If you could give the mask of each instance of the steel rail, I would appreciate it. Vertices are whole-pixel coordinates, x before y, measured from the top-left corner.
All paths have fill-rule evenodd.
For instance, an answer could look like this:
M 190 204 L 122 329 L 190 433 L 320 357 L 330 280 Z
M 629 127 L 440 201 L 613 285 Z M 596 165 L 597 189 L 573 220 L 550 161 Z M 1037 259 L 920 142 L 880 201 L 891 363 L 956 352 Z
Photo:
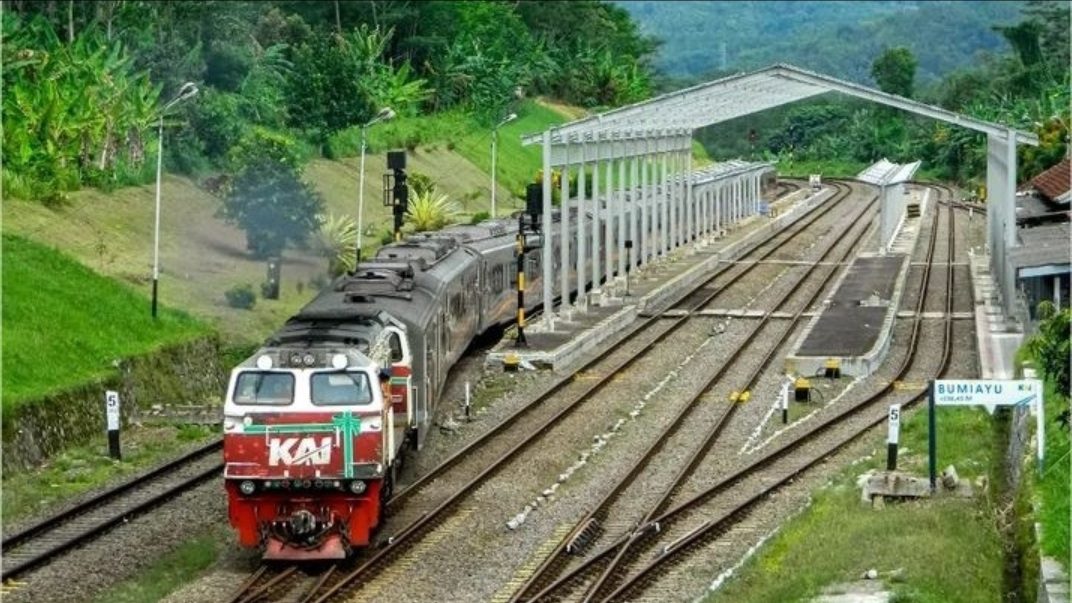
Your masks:
M 221 462 L 182 481 L 178 484 L 131 507 L 120 507 L 116 513 L 58 542 L 50 544 L 26 557 L 19 557 L 19 549 L 31 548 L 42 537 L 67 525 L 88 513 L 100 510 L 108 505 L 121 503 L 124 496 L 139 488 L 151 486 L 154 481 L 179 471 L 209 454 L 217 452 L 222 446 L 222 439 L 214 441 L 101 493 L 69 509 L 46 518 L 6 538 L 0 546 L 4 553 L 3 567 L 0 571 L 0 580 L 6 580 L 25 573 L 45 563 L 58 555 L 97 537 L 113 527 L 166 502 L 174 498 L 177 494 L 193 488 L 214 476 L 221 475 L 223 466 Z M 7 560 L 13 553 L 18 559 Z
M 675 493 L 678 492 L 700 463 L 706 457 L 728 421 L 739 405 L 732 403 L 687 462 L 677 473 L 656 504 L 646 514 L 640 525 L 647 525 L 667 507 Z M 809 299 L 796 312 L 776 344 L 770 346 L 764 358 L 756 364 L 742 386 L 737 391 L 749 391 L 754 387 L 780 348 L 790 337 L 804 314 L 819 297 L 838 271 L 836 267 L 828 272 Z M 616 572 L 639 538 L 633 538 L 623 545 L 584 598 L 585 603 L 597 598 Z M 800 277 L 789 292 L 779 301 L 778 308 L 789 302 L 797 290 L 818 268 L 842 241 L 849 236 L 851 229 L 843 232 L 824 252 L 818 262 L 810 267 L 807 273 Z M 846 247 L 835 265 L 844 261 L 862 241 L 871 228 L 871 219 L 859 226 L 851 245 Z M 852 220 L 853 225 L 878 202 L 877 195 Z M 768 311 L 753 333 L 757 334 L 764 324 L 768 323 L 775 310 Z M 711 382 L 722 377 L 724 371 L 720 371 Z
M 715 522 L 704 522 L 685 537 L 663 550 L 662 554 L 643 567 L 603 600 L 610 601 L 618 599 L 627 593 L 633 591 L 658 568 L 677 553 L 687 549 L 702 538 L 725 527 L 734 517 L 741 514 L 782 485 L 843 447 L 885 420 L 883 416 L 839 441 L 836 445 L 811 458 L 809 462 L 773 483 L 767 485 L 758 493 L 750 497 L 726 513 L 723 519 Z M 949 220 L 945 282 L 946 288 L 943 354 L 934 375 L 938 379 L 947 372 L 952 353 L 953 264 L 955 239 L 953 207 L 949 206 L 947 211 Z M 913 361 L 918 341 L 917 337 L 922 321 L 918 316 L 929 286 L 930 269 L 941 214 L 936 212 L 930 247 L 928 251 L 928 268 L 923 293 L 917 301 L 917 316 L 914 320 L 913 339 L 911 343 Z M 904 406 L 913 405 L 926 396 L 926 391 L 912 397 Z M 676 510 L 685 509 L 688 503 L 682 503 Z M 915 364 L 907 361 L 901 366 Z M 899 373 L 898 380 L 904 375 Z
M 470 493 L 486 478 L 496 472 L 565 417 L 581 406 L 594 392 L 608 384 L 616 375 L 642 357 L 657 344 L 692 318 L 691 313 L 678 318 L 671 326 L 633 356 L 609 373 L 526 437 L 515 445 L 444 501 L 393 536 L 387 545 L 348 574 L 315 601 L 323 603 L 347 588 L 359 577 L 371 573 L 408 547 L 409 543 L 440 520 L 442 515 Z M 830 211 L 852 191 L 850 186 L 835 184 L 842 197 L 832 196 L 808 212 L 808 222 L 796 222 L 797 228 L 788 237 L 766 252 L 761 259 L 775 253 L 782 244 L 797 237 L 813 223 Z M 754 268 L 759 262 L 747 266 L 729 281 L 716 289 L 695 307 L 702 307 Z M 766 244 L 787 232 L 788 228 L 771 234 L 746 253 L 751 254 Z M 652 317 L 628 334 L 614 348 L 620 347 L 621 343 L 661 318 Z M 417 482 L 430 481 L 430 474 L 445 465 L 456 463 L 461 455 L 461 450 Z M 728 268 L 718 271 L 692 291 L 705 287 L 724 273 Z M 509 422 L 536 404 L 531 402 L 502 422 Z M 391 502 L 413 490 L 416 483 L 394 497 Z M 477 443 L 486 440 L 486 435 L 464 449 L 469 450 Z M 555 383 L 552 390 L 560 383 L 572 381 L 572 376 Z M 691 292 L 681 296 L 687 299 Z M 609 355 L 610 349 L 600 356 Z M 501 430 L 502 423 L 494 429 Z M 541 395 L 538 400 L 547 399 Z M 550 397 L 552 391 L 545 396 Z
M 438 479 L 449 469 L 514 424 L 521 418 L 574 382 L 578 376 L 592 370 L 624 344 L 636 338 L 662 320 L 657 316 L 652 316 L 633 327 L 614 344 L 570 374 L 552 383 L 533 399 L 501 421 L 486 432 L 453 454 L 402 490 L 394 494 L 387 504 L 388 508 L 396 506 L 424 486 Z M 672 333 L 682 326 L 688 317 L 682 317 L 635 355 L 617 366 L 611 367 L 606 376 L 592 384 L 577 397 L 578 401 L 597 393 L 612 381 L 614 375 L 624 371 Z M 842 200 L 834 196 L 808 212 L 810 220 L 794 231 L 782 244 L 795 238 Z M 680 297 L 677 303 L 681 303 L 696 291 L 706 287 L 731 269 L 734 265 L 727 265 L 719 269 L 702 283 Z M 757 266 L 757 261 L 715 290 L 699 307 L 714 298 Z M 786 233 L 787 229 L 770 234 L 745 254 L 750 255 L 779 236 Z M 759 259 L 768 258 L 778 247 L 774 247 Z M 834 183 L 840 192 L 842 185 Z M 821 212 L 811 215 L 821 208 Z
M 571 531 L 512 597 L 511 601 L 521 600 L 538 585 L 546 581 L 548 575 L 554 573 L 574 551 L 568 551 L 585 531 L 596 529 L 605 518 L 611 506 L 673 436 L 695 408 L 697 404 L 737 361 L 740 355 L 759 333 L 778 309 L 787 304 L 796 292 L 796 286 L 812 275 L 848 234 L 848 229 L 828 247 L 819 259 L 779 301 L 774 309 L 766 313 L 760 322 L 755 326 L 733 354 L 687 403 L 633 467 Z M 678 473 L 673 482 L 672 489 L 682 482 L 695 468 L 697 458 L 702 458 L 727 420 L 736 408 L 736 404 L 731 404 L 727 412 L 721 415 L 713 426 L 705 443 L 694 454 L 690 463 Z M 816 292 L 796 315 L 793 323 L 767 356 L 772 355 L 790 334 L 796 322 L 805 310 L 809 307 L 836 272 L 835 267 L 819 286 Z M 866 204 L 852 220 L 854 224 L 874 205 L 877 197 Z M 871 227 L 866 221 L 859 230 L 858 238 Z M 663 500 L 652 512 L 657 512 Z M 642 520 L 642 524 L 647 522 L 650 516 Z M 843 255 L 849 255 L 850 247 Z
M 925 265 L 925 275 L 921 282 L 921 293 L 918 300 L 910 340 L 909 351 L 898 370 L 898 376 L 881 390 L 859 403 L 823 421 L 810 431 L 795 439 L 787 441 L 722 479 L 710 487 L 676 506 L 634 531 L 634 535 L 654 532 L 678 519 L 689 509 L 702 503 L 725 490 L 731 485 L 763 468 L 833 427 L 845 419 L 870 406 L 894 390 L 893 382 L 901 378 L 906 374 L 913 363 L 921 321 L 919 317 L 929 280 L 931 262 Z M 586 575 L 607 558 L 614 554 L 634 536 L 628 534 L 605 546 L 567 574 L 560 577 L 531 599 L 537 601 Z M 932 230 L 927 253 L 928 259 L 933 258 L 937 232 L 937 215 L 935 225 Z M 852 436 L 851 441 L 866 429 Z M 807 469 L 818 460 L 801 469 Z M 829 451 L 819 458 L 828 457 Z

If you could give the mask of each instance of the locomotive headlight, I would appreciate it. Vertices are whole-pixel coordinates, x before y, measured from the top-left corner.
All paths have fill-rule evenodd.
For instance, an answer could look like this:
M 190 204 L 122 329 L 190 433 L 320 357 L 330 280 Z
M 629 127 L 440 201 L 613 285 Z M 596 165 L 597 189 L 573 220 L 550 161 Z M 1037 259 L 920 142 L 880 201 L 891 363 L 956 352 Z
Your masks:
M 256 487 L 254 482 L 249 480 L 245 480 L 240 483 L 239 488 L 240 492 L 245 495 L 250 495 L 254 493 Z
M 350 483 L 350 490 L 353 494 L 357 494 L 359 495 L 365 492 L 367 487 L 364 481 L 360 480 L 355 480 Z
M 334 354 L 331 359 L 332 367 L 339 370 L 345 369 L 348 365 L 348 359 L 346 355 L 339 353 L 340 354 Z
M 306 367 L 311 367 L 315 365 L 316 359 L 313 354 L 308 353 L 303 356 L 303 362 Z
M 290 366 L 300 366 L 302 358 L 300 353 L 296 353 L 291 354 L 290 359 Z

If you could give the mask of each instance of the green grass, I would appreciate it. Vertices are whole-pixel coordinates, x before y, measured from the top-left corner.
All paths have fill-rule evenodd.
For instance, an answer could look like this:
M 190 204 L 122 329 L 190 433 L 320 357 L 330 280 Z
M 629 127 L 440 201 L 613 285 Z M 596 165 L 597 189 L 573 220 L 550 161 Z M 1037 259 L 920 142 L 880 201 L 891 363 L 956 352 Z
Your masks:
M 8 522 L 47 511 L 48 508 L 89 490 L 120 481 L 126 476 L 149 469 L 176 456 L 178 450 L 188 448 L 218 436 L 217 429 L 192 425 L 179 427 L 167 426 L 149 426 L 131 427 L 123 431 L 121 441 L 123 461 L 114 461 L 107 456 L 107 441 L 103 434 L 87 444 L 71 448 L 59 453 L 39 467 L 29 471 L 5 471 L 2 484 L 2 503 L 3 519 Z
M 5 415 L 21 401 L 100 378 L 114 372 L 113 362 L 117 359 L 144 353 L 168 343 L 186 340 L 208 332 L 207 328 L 185 314 L 164 308 L 155 322 L 151 317 L 149 300 L 120 284 L 96 273 L 64 254 L 24 238 L 4 234 L 3 239 L 4 270 L 2 300 L 3 353 L 3 409 Z
M 780 177 L 799 178 L 806 178 L 811 174 L 820 174 L 825 178 L 854 178 L 862 171 L 870 165 L 868 163 L 838 160 L 784 160 L 776 162 L 776 168 Z
M 729 582 L 706 599 L 707 603 L 736 602 L 785 602 L 806 600 L 819 594 L 825 586 L 856 580 L 871 567 L 882 573 L 904 568 L 900 577 L 886 585 L 899 601 L 949 603 L 999 600 L 1002 590 L 1002 547 L 989 506 L 982 494 L 974 499 L 944 498 L 888 505 L 880 511 L 862 503 L 854 479 L 869 468 L 885 468 L 885 439 L 873 437 L 875 453 L 864 462 L 840 472 L 828 487 L 815 493 L 812 506 L 784 526 Z M 938 419 L 939 469 L 953 463 L 964 480 L 987 474 L 990 459 L 992 434 L 988 415 L 979 410 L 941 409 Z M 926 476 L 926 412 L 915 412 L 902 426 L 901 450 L 907 450 L 898 468 Z
M 1041 475 L 1037 474 L 1035 488 L 1040 503 L 1038 519 L 1042 527 L 1042 533 L 1040 547 L 1043 553 L 1056 559 L 1069 569 L 1070 553 L 1070 524 L 1069 519 L 1072 514 L 1070 507 L 1070 439 L 1069 432 L 1061 428 L 1057 420 L 1058 414 L 1069 409 L 1069 397 L 1058 394 L 1052 382 L 1047 381 L 1045 392 L 1046 416 L 1046 434 L 1044 466 Z
M 177 588 L 191 581 L 197 574 L 210 566 L 219 556 L 225 548 L 230 536 L 222 525 L 185 542 L 168 554 L 158 559 L 148 568 L 129 579 L 115 585 L 95 599 L 100 603 L 152 603 L 162 599 Z

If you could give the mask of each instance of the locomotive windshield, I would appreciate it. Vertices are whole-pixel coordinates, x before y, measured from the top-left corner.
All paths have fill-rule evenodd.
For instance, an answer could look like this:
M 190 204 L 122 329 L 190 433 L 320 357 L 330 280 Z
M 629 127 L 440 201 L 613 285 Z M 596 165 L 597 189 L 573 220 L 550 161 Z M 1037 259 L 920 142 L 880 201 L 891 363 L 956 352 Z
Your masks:
M 235 404 L 264 405 L 288 405 L 293 401 L 294 393 L 294 378 L 292 374 L 284 372 L 246 371 L 239 374 L 235 388 L 234 399 Z
M 372 395 L 367 374 L 359 372 L 314 373 L 311 378 L 311 396 L 313 404 L 326 406 L 341 405 L 365 405 L 372 402 Z

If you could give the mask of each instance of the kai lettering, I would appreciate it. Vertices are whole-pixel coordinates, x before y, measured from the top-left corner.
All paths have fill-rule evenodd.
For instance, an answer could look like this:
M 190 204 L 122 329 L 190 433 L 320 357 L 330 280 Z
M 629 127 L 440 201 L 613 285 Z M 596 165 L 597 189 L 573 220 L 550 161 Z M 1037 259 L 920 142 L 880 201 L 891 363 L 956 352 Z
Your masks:
M 269 443 L 269 466 L 288 465 L 325 465 L 330 464 L 333 436 L 326 436 L 319 438 L 310 437 L 298 438 L 270 438 Z

